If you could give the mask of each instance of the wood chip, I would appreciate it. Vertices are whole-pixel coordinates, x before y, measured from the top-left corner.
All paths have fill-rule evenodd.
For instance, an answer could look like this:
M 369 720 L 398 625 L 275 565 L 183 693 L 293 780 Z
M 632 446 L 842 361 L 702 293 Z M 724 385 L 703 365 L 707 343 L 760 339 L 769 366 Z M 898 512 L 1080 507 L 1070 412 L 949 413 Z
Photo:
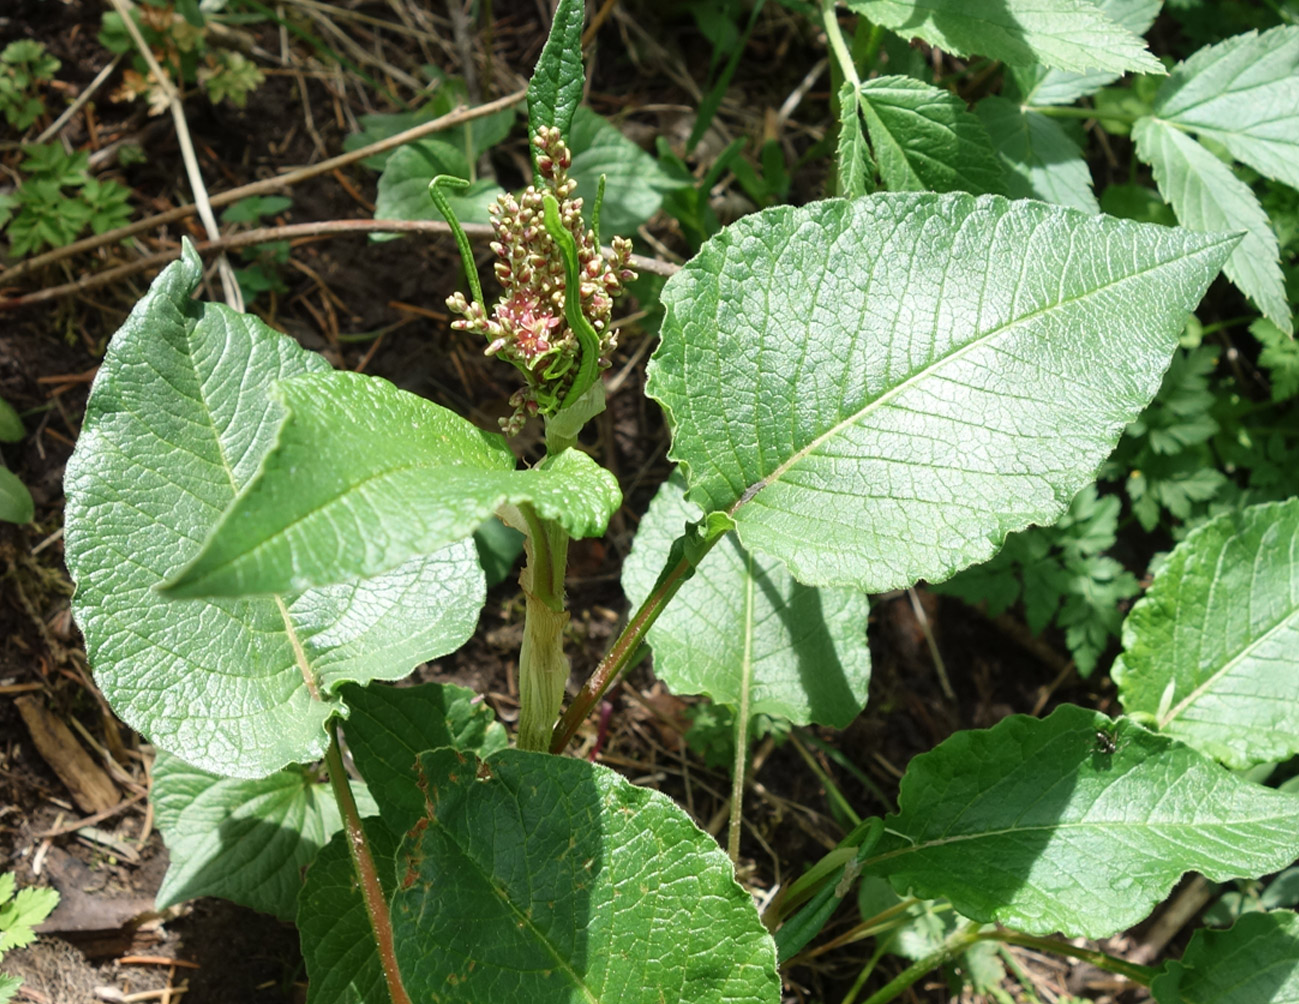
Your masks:
M 102 768 L 98 766 L 77 741 L 68 727 L 46 707 L 43 701 L 34 697 L 17 697 L 14 702 L 30 733 L 36 750 L 62 781 L 80 808 L 87 813 L 97 813 L 112 809 L 123 800 L 117 787 Z

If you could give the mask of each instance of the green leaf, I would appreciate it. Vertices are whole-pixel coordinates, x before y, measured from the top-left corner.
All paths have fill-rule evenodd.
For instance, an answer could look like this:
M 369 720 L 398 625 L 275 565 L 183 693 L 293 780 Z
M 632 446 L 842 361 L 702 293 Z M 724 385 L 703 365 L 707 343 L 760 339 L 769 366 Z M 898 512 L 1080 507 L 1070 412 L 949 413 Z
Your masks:
M 1250 324 L 1249 330 L 1263 347 L 1257 358 L 1258 365 L 1267 370 L 1271 386 L 1271 399 L 1275 402 L 1281 402 L 1299 395 L 1299 343 L 1268 320 L 1260 318 Z
M 732 535 L 718 544 L 706 556 L 649 632 L 656 674 L 676 694 L 705 693 L 715 701 L 739 708 L 746 690 L 750 714 L 778 715 L 798 724 L 817 723 L 843 728 L 865 707 L 870 674 L 870 656 L 865 637 L 869 606 L 865 595 L 853 589 L 818 589 L 797 583 L 779 562 L 749 554 Z M 623 570 L 623 587 L 634 609 L 651 593 L 667 552 L 686 524 L 702 518 L 702 511 L 684 499 L 684 480 L 676 473 L 657 493 L 640 525 Z
M 342 824 L 330 787 L 315 770 L 297 765 L 258 780 L 227 778 L 196 768 L 169 754 L 160 753 L 154 766 L 152 796 L 158 826 L 168 847 L 169 866 L 157 895 L 157 909 L 204 896 L 218 896 L 287 921 L 294 918 L 303 869 Z M 365 814 L 377 811 L 363 785 L 353 783 L 354 795 Z
M 606 177 L 606 191 L 601 213 L 601 239 L 606 240 L 613 235 L 632 233 L 659 209 L 664 193 L 680 187 L 679 183 L 668 177 L 653 157 L 627 138 L 612 124 L 583 105 L 573 115 L 568 142 L 573 158 L 569 174 L 577 183 L 577 196 L 581 197 L 589 211 L 594 206 L 601 174 Z
M 1154 110 L 1158 117 L 1221 143 L 1233 156 L 1268 177 L 1299 188 L 1299 25 L 1282 25 L 1259 34 L 1254 30 L 1202 49 L 1174 69 L 1158 93 Z
M 907 37 L 915 36 L 954 55 L 981 55 L 1017 66 L 1035 63 L 1081 72 L 1093 69 L 1122 73 L 1129 71 L 1164 73 L 1162 64 L 1146 50 L 1142 39 L 1104 15 L 1091 0 L 889 0 L 847 0 L 848 7 L 873 22 Z
M 308 978 L 307 1004 L 391 1004 L 370 921 L 357 884 L 357 877 L 346 842 L 347 833 L 337 832 L 309 865 L 298 901 L 296 924 L 299 931 Z M 391 897 L 396 888 L 395 862 L 398 840 L 377 816 L 363 819 L 363 826 L 385 897 Z
M 403 832 L 415 825 L 426 809 L 425 794 L 418 788 L 415 767 L 419 753 L 448 746 L 484 757 L 508 747 L 508 734 L 474 691 L 448 684 L 431 683 L 409 688 L 397 688 L 375 684 L 367 687 L 347 686 L 343 695 L 353 710 L 344 731 L 358 770 L 378 799 L 380 814 L 392 832 Z
M 857 91 L 850 82 L 845 81 L 839 92 L 839 133 L 836 157 L 837 181 L 837 194 L 847 198 L 855 198 L 864 195 L 873 187 L 875 167 L 869 152 L 864 134 Z
M 1125 718 L 1116 723 L 1099 713 L 1064 704 L 1044 720 L 1014 715 L 991 729 L 957 733 L 931 751 L 913 759 L 900 785 L 898 814 L 887 819 L 885 834 L 864 866 L 867 871 L 888 876 L 896 889 L 922 898 L 947 897 L 959 913 L 979 921 L 1005 924 L 1032 933 L 1102 938 L 1140 922 L 1187 871 L 1198 871 L 1213 881 L 1265 875 L 1289 864 L 1299 852 L 1299 798 L 1244 780 L 1169 737 L 1151 733 Z
M 88 402 L 84 428 L 67 469 L 66 560 L 78 587 L 73 605 L 99 686 L 121 718 L 162 748 L 205 770 L 238 777 L 261 777 L 288 764 L 319 758 L 325 749 L 324 721 L 344 705 L 312 697 L 313 685 L 325 699 L 340 682 L 399 678 L 419 663 L 456 649 L 473 631 L 484 594 L 481 571 L 470 541 L 426 558 L 416 558 L 380 578 L 282 596 L 179 603 L 165 599 L 156 589 L 194 556 L 214 522 L 255 475 L 276 435 L 283 411 L 268 392 L 274 381 L 298 373 L 328 371 L 328 363 L 255 319 L 189 298 L 201 275 L 201 261 L 190 247 L 156 281 L 111 342 Z
M 424 140 L 401 147 L 392 153 L 379 179 L 375 203 L 374 218 L 408 220 L 442 219 L 429 194 L 429 185 L 436 176 L 444 174 L 468 180 L 473 172 L 464 155 L 448 144 L 437 140 Z M 460 222 L 489 223 L 488 207 L 504 190 L 490 179 L 477 179 L 467 189 L 447 192 L 448 201 Z
M 585 0 L 559 0 L 548 36 L 529 82 L 527 98 L 529 137 L 535 136 L 540 126 L 556 127 L 565 138 L 569 135 L 574 114 L 581 101 L 585 80 L 581 46 L 582 31 L 585 15 Z
M 734 881 L 732 863 L 681 809 L 660 793 L 633 786 L 610 770 L 584 761 L 509 750 L 483 761 L 448 749 L 419 756 L 420 784 L 428 794 L 428 813 L 404 840 L 398 861 L 399 889 L 391 903 L 397 958 L 411 998 L 454 1004 L 485 1001 L 549 1004 L 563 1000 L 649 1004 L 688 999 L 693 1004 L 776 1004 L 780 995 L 774 945 L 747 893 Z
M 275 444 L 254 481 L 227 510 L 198 554 L 167 583 L 165 593 L 174 597 L 276 593 L 380 574 L 418 555 L 431 554 L 469 536 L 504 503 L 532 503 L 541 517 L 558 522 L 573 538 L 600 536 L 622 499 L 615 478 L 580 451 L 568 450 L 529 470 L 514 470 L 516 460 L 500 434 L 484 432 L 454 413 L 376 377 L 331 371 L 280 379 L 272 394 L 287 412 Z
M 1192 532 L 1168 557 L 1145 596 L 1131 611 L 1122 631 L 1125 651 L 1113 671 L 1126 712 L 1152 715 L 1160 729 L 1232 767 L 1288 758 L 1299 751 L 1299 498 L 1226 513 Z
M 983 197 L 890 194 L 766 210 L 733 223 L 665 284 L 662 344 L 651 361 L 648 393 L 664 405 L 674 430 L 671 457 L 684 465 L 691 500 L 707 511 L 728 511 L 746 548 L 781 559 L 801 582 L 816 585 L 853 585 L 871 593 L 945 577 L 994 553 L 1008 532 L 1057 519 L 1157 388 L 1186 318 L 1236 240 L 1087 215 L 1038 203 Z
M 36 939 L 34 927 L 44 921 L 57 905 L 60 898 L 58 891 L 48 887 L 26 887 L 13 896 L 13 875 L 8 874 L 7 893 L 0 901 L 0 955 L 12 949 L 24 947 Z
M 0 397 L 0 442 L 16 442 L 22 439 L 26 433 L 25 428 L 20 417 L 14 408 L 4 399 Z
M 891 76 L 868 79 L 859 86 L 860 105 L 883 182 L 892 191 L 968 191 L 974 194 L 1004 193 L 1003 172 L 984 124 L 966 108 L 965 103 L 950 92 L 907 77 Z
M 1196 931 L 1180 961 L 1170 961 L 1150 985 L 1152 994 L 1159 1004 L 1292 1004 L 1299 999 L 1299 916 L 1290 910 L 1268 913 L 1254 913 L 1243 916 L 1229 929 L 1221 931 L 1202 929 Z
M 447 746 L 485 756 L 508 746 L 507 733 L 473 691 L 452 685 L 426 684 L 409 688 L 378 686 L 345 688 L 345 698 L 354 709 L 346 724 L 346 739 L 359 771 L 379 798 L 382 818 L 367 818 L 363 824 L 388 897 L 395 891 L 396 834 L 413 827 L 427 810 L 424 792 L 419 789 L 415 769 L 420 752 Z M 373 937 L 344 840 L 340 833 L 322 850 L 308 870 L 299 902 L 298 920 L 309 977 L 308 1004 L 390 1004 Z
M 22 979 L 5 973 L 0 973 L 0 1004 L 8 1004 L 16 993 L 23 983 Z
M 1039 113 L 1025 111 L 1016 103 L 1000 97 L 988 97 L 979 102 L 975 108 L 1005 169 L 1004 184 L 1006 194 L 1013 198 L 1033 198 L 1096 215 L 1100 210 L 1092 190 L 1092 176 L 1079 148 L 1057 122 Z
M 1183 227 L 1203 232 L 1246 231 L 1245 235 L 1223 268 L 1228 278 L 1256 303 L 1265 315 L 1288 333 L 1292 330 L 1292 321 L 1279 262 L 1278 241 L 1254 193 L 1224 163 L 1176 127 L 1155 118 L 1143 118 L 1132 128 L 1139 158 L 1150 164 L 1161 194 L 1173 206 Z
M 29 491 L 19 478 L 6 468 L 0 465 L 0 520 L 20 524 L 28 523 L 35 517 L 34 502 Z
M 1039 65 L 1014 69 L 1014 78 L 1024 105 L 1050 106 L 1071 104 L 1080 98 L 1090 95 L 1117 80 L 1120 74 L 1116 72 L 1076 73 Z M 1105 15 L 1136 36 L 1142 36 L 1149 30 L 1160 10 L 1163 0 L 1094 0 L 1095 6 Z

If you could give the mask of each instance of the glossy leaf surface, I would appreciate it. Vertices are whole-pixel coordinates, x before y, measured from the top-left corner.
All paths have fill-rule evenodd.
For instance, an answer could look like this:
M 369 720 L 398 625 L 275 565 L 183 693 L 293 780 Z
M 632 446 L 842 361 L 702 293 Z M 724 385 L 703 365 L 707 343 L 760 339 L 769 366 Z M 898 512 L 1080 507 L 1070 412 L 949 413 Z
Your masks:
M 542 517 L 558 521 L 574 538 L 600 535 L 622 498 L 614 478 L 583 453 L 571 449 L 530 470 L 515 470 L 516 459 L 499 434 L 484 432 L 454 413 L 376 377 L 333 371 L 281 380 L 273 391 L 287 413 L 274 446 L 253 483 L 226 512 L 197 557 L 166 585 L 172 596 L 232 595 L 279 592 L 385 572 L 400 563 L 466 538 L 503 503 L 531 502 Z
M 329 369 L 324 360 L 253 318 L 189 299 L 202 271 L 198 255 L 187 247 L 183 258 L 163 272 L 111 342 L 90 396 L 83 431 L 67 469 L 66 562 L 78 586 L 73 606 L 98 684 L 120 717 L 159 746 L 214 774 L 261 778 L 289 763 L 316 760 L 325 749 L 324 721 L 343 706 L 326 698 L 339 682 L 402 677 L 420 662 L 455 649 L 473 632 L 484 593 L 481 570 L 470 542 L 408 561 L 382 577 L 282 596 L 179 602 L 166 600 L 155 588 L 187 563 L 236 494 L 252 480 L 271 445 L 284 413 L 268 391 L 275 380 Z
M 403 841 L 392 913 L 399 963 L 413 999 L 459 1002 L 658 1004 L 665 1000 L 710 1004 L 775 1004 L 780 996 L 773 940 L 762 926 L 749 895 L 735 883 L 730 862 L 713 841 L 664 795 L 634 786 L 607 769 L 580 760 L 507 750 L 483 762 L 448 749 L 420 756 L 421 783 L 429 798 L 428 813 Z
M 847 588 L 815 588 L 798 583 L 778 561 L 748 553 L 732 534 L 710 550 L 647 635 L 654 654 L 654 672 L 676 694 L 705 693 L 715 701 L 739 708 L 746 691 L 750 713 L 781 716 L 797 724 L 819 723 L 843 728 L 864 708 L 870 676 L 870 656 L 865 637 L 869 606 L 865 594 Z M 684 499 L 684 481 L 677 474 L 659 490 L 641 523 L 623 571 L 623 587 L 634 610 L 650 594 L 672 542 L 703 512 Z
M 1092 216 L 1041 204 L 986 197 L 891 194 L 771 209 L 743 218 L 713 240 L 665 285 L 662 343 L 651 362 L 648 393 L 666 407 L 673 430 L 672 458 L 682 463 L 692 501 L 708 511 L 730 511 L 746 548 L 778 558 L 805 584 L 853 585 L 871 593 L 941 578 L 993 554 L 1009 531 L 1057 519 L 1158 387 L 1186 317 L 1234 244 L 1234 239 Z
M 1114 723 L 1099 713 L 1064 704 L 1043 721 L 1016 715 L 987 730 L 961 732 L 911 761 L 899 792 L 900 814 L 887 818 L 885 834 L 865 868 L 889 876 L 897 890 L 926 898 L 946 896 L 960 914 L 982 921 L 996 921 L 1031 933 L 1105 937 L 1141 921 L 1187 871 L 1198 871 L 1212 880 L 1261 876 L 1288 865 L 1299 852 L 1299 798 L 1244 780 L 1173 739 L 1151 733 L 1127 719 Z
M 1176 547 L 1123 625 L 1124 652 L 1113 671 L 1126 712 L 1152 715 L 1161 730 L 1232 767 L 1288 758 L 1299 751 L 1299 498 L 1225 514 L 1198 528 Z
M 1014 65 L 1040 64 L 1071 71 L 1108 70 L 1117 73 L 1132 71 L 1164 73 L 1162 65 L 1146 49 L 1141 39 L 1106 16 L 1089 0 L 865 0 L 848 0 L 847 6 L 875 23 L 899 33 L 905 38 L 916 37 L 956 55 L 982 55 Z

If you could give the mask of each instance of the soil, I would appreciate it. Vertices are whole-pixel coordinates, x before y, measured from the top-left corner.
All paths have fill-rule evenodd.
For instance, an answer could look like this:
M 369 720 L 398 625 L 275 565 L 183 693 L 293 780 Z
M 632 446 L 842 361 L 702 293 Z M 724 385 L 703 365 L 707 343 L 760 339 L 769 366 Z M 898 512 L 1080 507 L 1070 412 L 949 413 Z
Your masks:
M 27 526 L 0 525 L 0 868 L 16 870 L 19 884 L 54 884 L 64 901 L 32 947 L 7 954 L 3 967 L 27 980 L 18 999 L 47 1004 L 132 1000 L 216 1004 L 305 1000 L 305 976 L 292 927 L 220 900 L 203 900 L 159 913 L 152 904 L 168 860 L 146 799 L 152 749 L 111 715 L 93 682 L 69 606 L 71 587 L 61 556 L 62 473 L 76 438 L 90 378 L 110 336 L 148 285 L 143 271 L 101 288 L 5 315 L 0 333 L 0 395 L 23 413 L 29 434 L 3 457 L 33 493 L 37 518 Z M 813 730 L 834 744 L 869 783 L 826 761 L 822 764 L 862 815 L 882 812 L 910 758 L 961 728 L 989 726 L 1010 713 L 1039 713 L 1064 699 L 1109 711 L 1114 695 L 1106 678 L 1081 681 L 1070 671 L 1058 638 L 1036 641 L 1013 619 L 993 622 L 975 610 L 921 591 L 918 596 L 955 694 L 947 697 L 909 594 L 876 597 L 870 630 L 874 671 L 867 710 L 845 731 Z M 451 242 L 420 237 L 384 243 L 350 236 L 297 242 L 282 275 L 286 291 L 259 298 L 250 309 L 340 366 L 378 374 L 493 428 L 513 387 L 509 374 L 449 331 L 443 304 L 460 272 Z M 193 95 L 184 106 L 208 186 L 216 192 L 338 153 L 360 115 L 396 107 L 375 88 L 335 74 L 297 37 L 264 20 L 237 29 L 270 72 L 242 110 Z M 645 332 L 632 325 L 614 361 L 614 372 L 639 359 L 586 442 L 592 453 L 618 475 L 627 501 L 604 541 L 575 545 L 569 589 L 574 617 L 573 660 L 578 670 L 594 666 L 627 607 L 616 577 L 641 513 L 669 470 L 662 419 L 642 395 Z M 685 8 L 606 3 L 593 54 L 589 103 L 648 144 L 661 135 L 680 149 L 701 96 L 692 67 L 708 67 L 712 49 Z M 457 44 L 451 24 L 409 0 L 381 4 L 344 0 L 338 7 L 396 25 L 399 12 L 443 39 L 423 47 L 407 33 L 357 21 L 337 22 L 376 59 L 367 72 L 388 91 L 411 97 L 401 78 L 432 58 L 447 73 L 462 74 L 461 54 L 472 53 L 484 99 L 512 90 L 534 61 L 545 34 L 540 2 L 496 0 L 494 31 Z M 704 167 L 732 135 L 776 136 L 797 156 L 817 142 L 828 119 L 827 79 L 815 79 L 786 122 L 775 117 L 825 50 L 806 21 L 771 3 L 758 24 L 713 128 L 692 161 Z M 715 835 L 723 830 L 727 773 L 707 767 L 685 742 L 687 700 L 667 694 L 644 663 L 612 695 L 600 760 L 673 796 Z M 759 743 L 746 813 L 743 880 L 759 894 L 800 873 L 842 834 L 821 784 L 793 746 Z M 60 133 L 72 148 L 94 153 L 128 137 L 145 149 L 145 162 L 102 170 L 131 188 L 138 215 L 190 201 L 171 123 L 106 97 L 120 84 L 120 66 L 97 98 Z M 60 59 L 59 88 L 70 97 L 87 86 L 112 57 L 96 39 L 103 6 L 90 0 L 10 0 L 0 18 L 0 42 L 36 38 Z M 503 720 L 513 723 L 517 711 L 513 656 L 520 636 L 521 606 L 509 581 L 491 591 L 478 635 L 460 652 L 419 669 L 419 678 L 458 682 L 485 694 Z M 121 807 L 78 834 L 67 825 L 88 815 L 34 745 L 13 699 L 32 695 L 64 722 L 116 785 Z M 0 293 L 15 296 L 176 247 L 180 235 L 203 238 L 193 219 L 58 263 L 18 282 L 0 277 Z M 375 195 L 376 173 L 356 165 L 296 186 L 282 223 L 367 216 Z M 870 954 L 864 941 L 789 972 L 789 1001 L 838 1000 Z M 1114 988 L 1020 957 L 1035 980 L 1112 1001 Z M 648 231 L 666 254 L 688 250 L 673 221 L 660 217 Z M 816 197 L 823 181 L 813 166 L 794 175 L 793 203 Z M 492 161 L 505 176 L 526 160 L 519 137 Z M 723 218 L 746 207 L 733 184 L 721 185 L 715 203 Z M 911 1000 L 954 1000 L 940 980 L 916 985 Z M 0 163 L 12 170 L 19 152 L 0 143 Z M 520 451 L 536 453 L 536 430 L 519 437 Z M 901 969 L 892 959 L 880 967 L 884 979 Z M 303 7 L 293 16 L 321 31 Z M 491 75 L 482 54 L 491 45 Z

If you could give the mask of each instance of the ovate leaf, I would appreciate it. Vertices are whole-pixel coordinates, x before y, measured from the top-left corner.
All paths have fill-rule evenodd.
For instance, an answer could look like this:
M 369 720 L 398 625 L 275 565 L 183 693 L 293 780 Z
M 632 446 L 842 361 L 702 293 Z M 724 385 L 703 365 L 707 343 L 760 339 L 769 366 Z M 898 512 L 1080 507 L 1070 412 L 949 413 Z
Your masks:
M 342 824 L 329 784 L 316 770 L 297 765 L 258 780 L 224 778 L 196 768 L 169 754 L 159 753 L 154 767 L 152 797 L 158 826 L 168 847 L 169 866 L 157 896 L 157 909 L 203 896 L 218 896 L 286 920 L 294 919 L 303 870 Z M 362 784 L 352 784 L 361 811 L 368 814 L 377 810 Z
M 543 126 L 558 128 L 563 136 L 568 137 L 573 116 L 581 100 L 585 79 L 581 47 L 581 40 L 585 11 L 585 0 L 559 0 L 548 36 L 529 82 L 527 100 L 530 138 Z
M 34 517 L 35 512 L 34 503 L 30 492 L 20 479 L 5 467 L 0 466 L 0 520 L 20 524 L 30 522 Z
M 1057 122 L 1037 112 L 1025 111 L 1017 103 L 996 96 L 982 99 L 975 108 L 1005 168 L 1005 193 L 1013 198 L 1033 198 L 1095 214 L 1100 211 L 1092 189 L 1092 177 L 1081 151 Z
M 1175 209 L 1180 223 L 1189 229 L 1210 232 L 1245 231 L 1244 237 L 1224 266 L 1225 273 L 1272 321 L 1289 333 L 1293 326 L 1280 266 L 1278 242 L 1266 215 L 1252 191 L 1230 168 L 1180 129 L 1158 119 L 1149 117 L 1139 120 L 1133 130 L 1138 156 L 1150 164 L 1160 192 Z
M 1123 626 L 1124 652 L 1113 671 L 1126 712 L 1152 715 L 1161 730 L 1236 768 L 1268 760 L 1286 760 L 1299 750 L 1299 498 L 1225 514 L 1196 529 L 1176 547 Z
M 415 557 L 377 578 L 275 597 L 173 602 L 155 589 L 194 557 L 213 524 L 255 475 L 284 416 L 269 387 L 283 377 L 329 370 L 327 362 L 250 316 L 189 299 L 202 274 L 199 256 L 187 246 L 182 259 L 163 272 L 111 342 L 89 398 L 83 431 L 66 471 L 66 560 L 78 587 L 73 606 L 98 684 L 121 718 L 161 747 L 208 771 L 241 777 L 262 777 L 290 763 L 316 760 L 326 748 L 324 721 L 344 706 L 327 698 L 339 682 L 400 678 L 418 663 L 455 649 L 472 633 L 484 595 L 481 570 L 469 541 L 426 557 Z
M 1299 916 L 1290 910 L 1266 913 L 1253 913 L 1243 916 L 1228 930 L 1199 929 L 1195 932 L 1181 960 L 1167 962 L 1165 969 L 1151 984 L 1151 991 L 1158 1004 L 1292 1004 L 1299 999 Z
M 287 413 L 275 445 L 254 482 L 227 511 L 197 556 L 167 584 L 166 593 L 176 597 L 280 592 L 381 573 L 417 555 L 432 553 L 468 536 L 502 504 L 531 502 L 541 517 L 558 521 L 574 537 L 599 536 L 622 499 L 615 478 L 583 453 L 570 449 L 529 470 L 515 470 L 515 458 L 500 434 L 484 432 L 451 411 L 375 377 L 332 371 L 280 380 L 273 393 Z
M 1299 25 L 1282 25 L 1260 34 L 1252 31 L 1201 49 L 1173 70 L 1156 97 L 1155 115 L 1222 143 L 1233 156 L 1269 177 L 1299 188 Z
M 887 818 L 885 834 L 865 868 L 889 876 L 896 890 L 925 898 L 944 896 L 965 916 L 1041 934 L 1059 931 L 1071 936 L 1104 937 L 1141 921 L 1186 871 L 1197 871 L 1214 881 L 1268 874 L 1289 864 L 1299 852 L 1299 798 L 1240 778 L 1173 739 L 1152 733 L 1124 718 L 1116 724 L 1099 713 L 1064 704 L 1044 720 L 1014 715 L 988 730 L 961 732 L 911 762 L 899 790 L 899 814 Z
M 778 561 L 748 553 L 733 536 L 726 537 L 708 553 L 648 633 L 656 673 L 675 694 L 705 693 L 714 700 L 738 708 L 747 690 L 750 713 L 781 716 L 797 724 L 818 723 L 844 728 L 865 705 L 870 673 L 869 651 L 866 643 L 867 597 L 857 590 L 840 588 L 819 589 L 798 583 Z M 640 526 L 623 571 L 623 587 L 634 609 L 650 594 L 672 542 L 704 513 L 684 498 L 684 481 L 677 474 L 659 490 Z
M 691 500 L 706 511 L 729 511 L 746 548 L 779 558 L 805 584 L 852 585 L 872 593 L 944 577 L 995 552 L 1009 531 L 1057 519 L 1157 388 L 1185 321 L 1235 239 L 1097 217 L 1041 204 L 984 197 L 891 194 L 770 209 L 738 221 L 713 240 L 663 288 L 662 344 L 651 362 L 648 392 L 665 406 L 673 426 L 672 458 L 682 463 Z
M 892 76 L 868 79 L 859 86 L 860 105 L 883 182 L 892 191 L 967 191 L 973 194 L 1004 193 L 1002 169 L 984 124 L 966 108 L 965 102 L 950 92 L 908 77 Z
M 569 144 L 573 157 L 570 175 L 577 183 L 577 195 L 583 199 L 588 215 L 595 203 L 601 175 L 606 179 L 605 196 L 601 212 L 601 240 L 608 240 L 611 236 L 633 232 L 658 210 L 665 192 L 681 186 L 666 175 L 654 158 L 622 134 L 615 126 L 586 107 L 579 107 L 573 116 Z
M 429 184 L 436 176 L 445 174 L 468 180 L 471 173 L 468 163 L 463 156 L 443 142 L 428 140 L 399 147 L 389 158 L 379 179 L 374 212 L 375 219 L 421 220 L 442 218 L 429 195 Z M 465 190 L 447 190 L 447 199 L 460 222 L 489 223 L 490 219 L 487 208 L 504 189 L 489 179 L 477 179 Z
M 507 750 L 484 761 L 448 749 L 419 757 L 420 783 L 428 798 L 427 813 L 405 839 L 397 862 L 398 890 L 391 903 L 397 957 L 412 999 L 458 1004 L 497 1001 L 542 1004 L 571 1000 L 602 1004 L 650 1004 L 686 999 L 695 1004 L 776 1004 L 780 997 L 774 945 L 747 893 L 734 881 L 732 865 L 715 843 L 663 794 L 635 787 L 608 769 L 580 760 Z
M 1106 70 L 1118 73 L 1130 71 L 1164 73 L 1162 64 L 1146 50 L 1143 40 L 1102 13 L 1091 0 L 883 0 L 847 0 L 848 7 L 869 19 L 906 37 L 915 36 L 954 55 L 983 55 L 1015 65 L 1041 64 L 1072 71 Z

